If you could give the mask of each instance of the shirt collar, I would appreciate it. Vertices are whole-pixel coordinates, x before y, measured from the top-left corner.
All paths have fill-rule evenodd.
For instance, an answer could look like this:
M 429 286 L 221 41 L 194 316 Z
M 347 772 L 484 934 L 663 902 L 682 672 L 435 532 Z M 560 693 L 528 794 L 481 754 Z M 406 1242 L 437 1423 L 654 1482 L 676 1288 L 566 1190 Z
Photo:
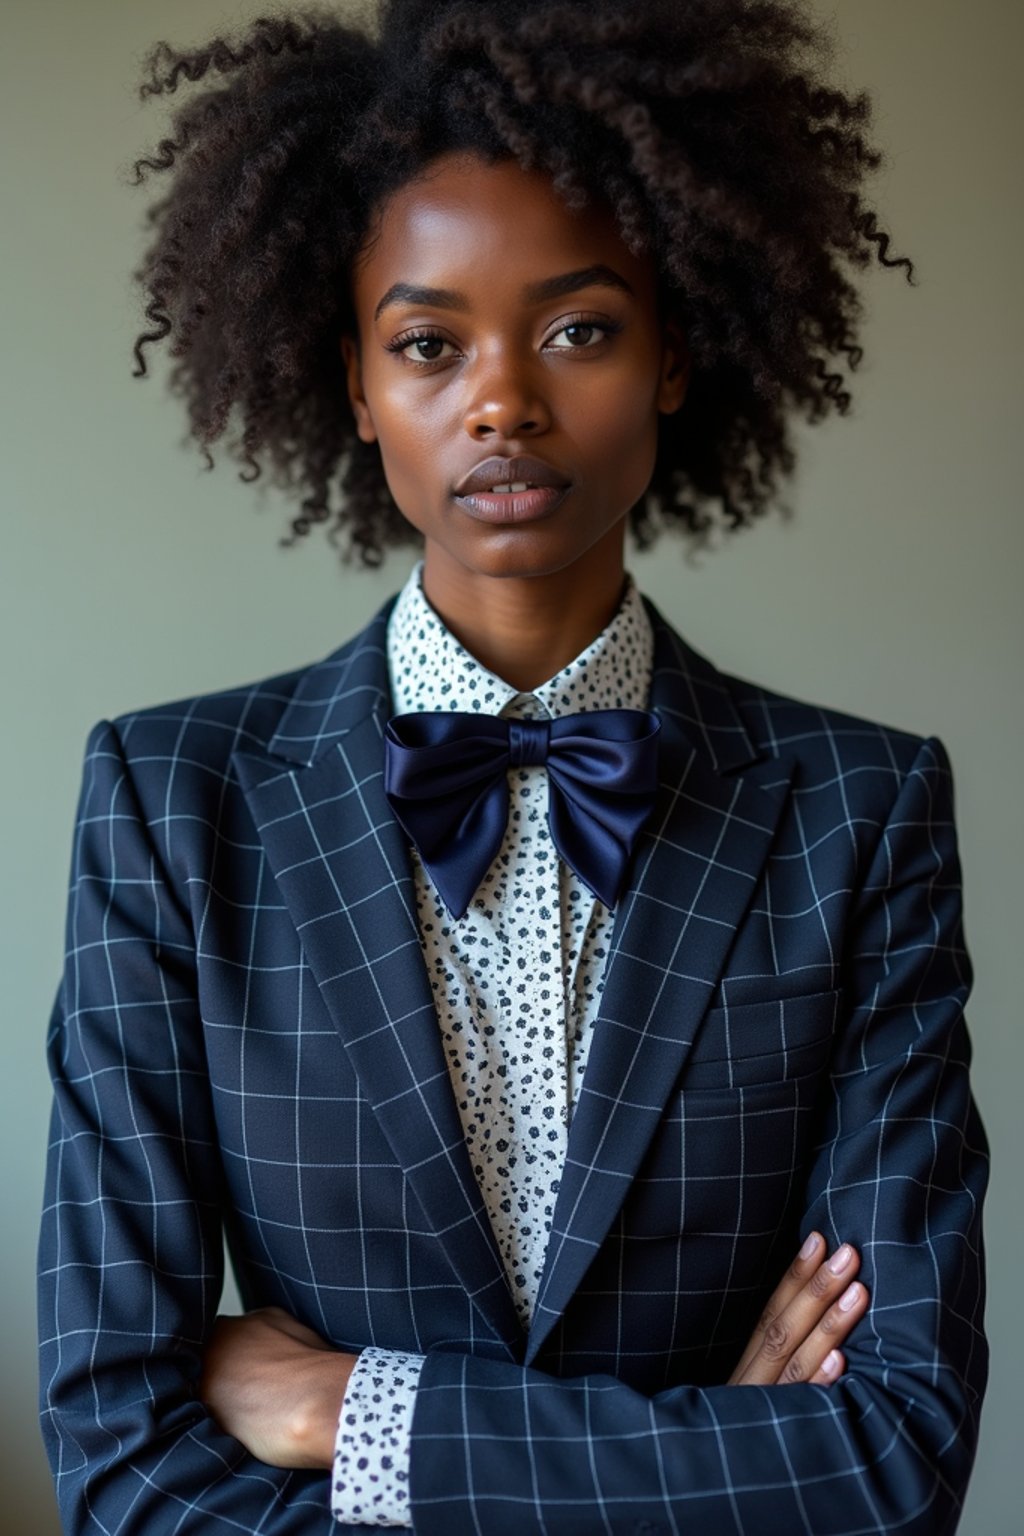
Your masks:
M 592 709 L 647 708 L 652 673 L 654 641 L 652 626 L 633 576 L 628 571 L 621 604 L 603 631 L 569 664 L 526 695 L 482 665 L 454 636 L 422 592 L 423 560 L 419 560 L 399 594 L 388 623 L 388 663 L 395 714 L 424 710 L 477 712 L 495 715 L 537 714 L 555 718 Z

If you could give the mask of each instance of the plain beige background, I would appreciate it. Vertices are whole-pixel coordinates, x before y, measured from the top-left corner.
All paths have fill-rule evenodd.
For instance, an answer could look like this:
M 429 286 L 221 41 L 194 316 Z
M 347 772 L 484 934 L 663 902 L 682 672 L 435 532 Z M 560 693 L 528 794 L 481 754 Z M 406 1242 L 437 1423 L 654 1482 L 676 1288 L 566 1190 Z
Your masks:
M 162 109 L 136 102 L 137 58 L 158 37 L 193 43 L 262 6 L 188 0 L 7 0 L 2 37 L 3 253 L 0 318 L 3 357 L 2 720 L 4 1047 L 2 1095 L 4 1389 L 0 1398 L 0 1530 L 49 1536 L 58 1529 L 36 1424 L 33 1266 L 49 1098 L 42 1046 L 59 968 L 73 814 L 86 731 L 98 717 L 255 678 L 318 658 L 345 640 L 406 577 L 412 553 L 373 575 L 342 567 L 322 537 L 291 553 L 276 547 L 288 509 L 237 481 L 226 459 L 211 476 L 178 444 L 184 423 L 158 380 L 132 380 L 130 347 L 139 326 L 129 273 L 141 249 L 144 192 L 129 190 L 116 172 L 162 134 Z M 1022 827 L 1020 438 L 1022 344 L 1019 60 L 1024 56 L 1024 6 L 1005 0 L 817 0 L 839 29 L 841 75 L 876 101 L 876 137 L 890 157 L 874 196 L 897 247 L 918 262 L 920 287 L 909 289 L 897 272 L 872 275 L 853 416 L 801 434 L 793 521 L 773 520 L 692 565 L 675 543 L 629 564 L 667 616 L 720 665 L 778 689 L 945 739 L 954 763 L 966 891 L 966 925 L 978 978 L 971 1012 L 978 1096 L 996 1156 L 987 1221 L 993 1377 L 962 1536 L 1010 1536 L 1021 1529 L 1017 1483 L 1021 1414 L 1019 1116 L 1024 1060 L 1016 979 Z

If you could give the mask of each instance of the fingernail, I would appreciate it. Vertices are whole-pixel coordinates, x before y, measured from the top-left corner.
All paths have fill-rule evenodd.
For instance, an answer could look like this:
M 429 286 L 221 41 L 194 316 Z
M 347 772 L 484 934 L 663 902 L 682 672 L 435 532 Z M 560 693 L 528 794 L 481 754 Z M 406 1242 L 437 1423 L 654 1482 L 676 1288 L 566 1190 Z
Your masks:
M 828 1267 L 832 1273 L 837 1275 L 842 1273 L 851 1261 L 853 1251 L 850 1245 L 844 1243 L 837 1251 L 828 1262 Z
M 833 1375 L 837 1373 L 841 1363 L 839 1354 L 836 1350 L 832 1350 L 825 1359 L 822 1364 L 822 1371 L 827 1375 Z
M 838 1302 L 839 1309 L 844 1312 L 847 1312 L 855 1306 L 860 1296 L 860 1288 L 858 1284 L 854 1283 L 849 1286 L 840 1298 Z
M 799 1256 L 802 1260 L 810 1258 L 817 1248 L 819 1241 L 819 1234 L 813 1233 L 808 1236 L 800 1251 Z

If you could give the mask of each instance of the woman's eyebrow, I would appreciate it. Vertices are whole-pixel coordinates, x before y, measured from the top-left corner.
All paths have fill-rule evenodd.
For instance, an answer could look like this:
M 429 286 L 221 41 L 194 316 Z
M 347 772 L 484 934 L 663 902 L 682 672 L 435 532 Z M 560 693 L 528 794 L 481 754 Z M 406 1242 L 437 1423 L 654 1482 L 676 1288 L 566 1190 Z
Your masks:
M 526 285 L 522 293 L 528 303 L 537 303 L 556 298 L 589 286 L 602 286 L 619 290 L 635 297 L 634 289 L 622 276 L 603 263 L 589 266 Z M 422 286 L 399 282 L 391 286 L 379 301 L 374 313 L 375 322 L 388 305 L 401 302 L 457 310 L 469 309 L 469 300 L 463 291 Z

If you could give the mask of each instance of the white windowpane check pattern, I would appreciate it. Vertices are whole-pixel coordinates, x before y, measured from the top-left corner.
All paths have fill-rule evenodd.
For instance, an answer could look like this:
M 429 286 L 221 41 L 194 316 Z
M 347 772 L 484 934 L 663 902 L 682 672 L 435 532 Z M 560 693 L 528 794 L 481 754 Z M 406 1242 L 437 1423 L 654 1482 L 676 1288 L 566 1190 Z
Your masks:
M 987 1374 L 981 1211 L 988 1171 L 986 1137 L 969 1089 L 968 988 L 950 762 L 941 742 L 774 694 L 715 669 L 643 598 L 655 639 L 649 706 L 660 717 L 658 795 L 616 910 L 529 1332 L 525 1331 L 465 1139 L 421 937 L 414 864 L 383 792 L 383 734 L 393 710 L 386 643 L 394 598 L 332 655 L 292 673 L 103 720 L 89 734 L 74 834 L 64 969 L 48 1036 L 54 1104 L 39 1259 L 42 1420 L 64 1527 L 87 1536 L 142 1530 L 149 1536 L 331 1536 L 332 1475 L 268 1467 L 217 1426 L 197 1389 L 220 1294 L 224 1229 L 246 1307 L 281 1306 L 341 1351 L 419 1356 L 407 1498 L 417 1535 L 723 1531 L 742 1536 L 951 1536 L 971 1471 Z M 778 1276 L 810 1227 L 857 1245 L 872 1304 L 846 1344 L 847 1372 L 834 1387 L 729 1388 L 727 1378 Z
M 557 855 L 548 826 L 548 774 L 542 765 L 509 772 L 509 816 L 502 845 L 462 919 L 451 918 L 415 849 L 413 853 L 419 930 L 452 1084 L 468 1148 L 522 1326 L 527 1330 L 536 1300 L 576 1102 L 601 992 L 613 914 Z M 515 718 L 557 718 L 591 709 L 646 708 L 654 653 L 652 628 L 634 580 L 628 575 L 620 605 L 605 629 L 578 657 L 528 694 L 489 672 L 454 636 L 424 596 L 420 561 L 399 596 L 388 627 L 388 662 L 395 713 L 452 710 Z M 351 1376 L 336 1441 L 332 1507 L 339 1521 L 408 1525 L 408 1463 L 417 1369 L 416 1357 L 364 1350 Z

